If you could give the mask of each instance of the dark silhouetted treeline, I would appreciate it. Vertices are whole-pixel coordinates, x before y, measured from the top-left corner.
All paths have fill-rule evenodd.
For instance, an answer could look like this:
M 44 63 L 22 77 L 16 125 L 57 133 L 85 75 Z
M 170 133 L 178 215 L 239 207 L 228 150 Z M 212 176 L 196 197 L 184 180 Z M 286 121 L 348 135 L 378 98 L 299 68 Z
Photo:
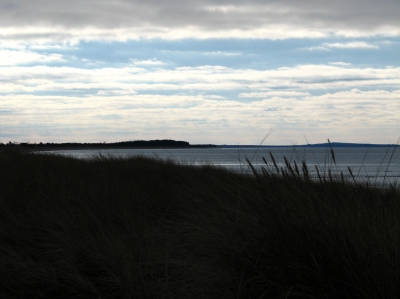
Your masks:
M 28 148 L 82 148 L 80 147 L 89 148 L 110 148 L 133 147 L 162 147 L 185 148 L 197 148 L 216 147 L 216 145 L 210 144 L 200 144 L 192 145 L 185 141 L 178 141 L 167 139 L 162 140 L 153 140 L 147 141 L 143 140 L 129 141 L 124 141 L 112 143 L 78 143 L 74 142 L 62 143 L 34 143 L 24 142 L 20 143 L 11 141 L 5 144 L 0 142 L 0 147 L 7 148 L 19 147 Z

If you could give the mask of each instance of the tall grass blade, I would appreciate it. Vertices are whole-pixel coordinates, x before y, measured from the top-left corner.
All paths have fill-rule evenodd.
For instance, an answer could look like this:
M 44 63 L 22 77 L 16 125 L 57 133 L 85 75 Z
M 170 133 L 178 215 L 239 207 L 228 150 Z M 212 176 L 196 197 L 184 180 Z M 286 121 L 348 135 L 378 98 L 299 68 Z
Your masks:
M 278 167 L 275 159 L 271 151 L 269 151 L 270 156 L 273 162 L 273 164 L 275 168 L 276 169 L 278 174 L 280 173 L 280 169 Z
M 331 143 L 329 139 L 328 140 L 328 144 L 329 142 L 331 156 L 334 163 L 336 166 L 336 161 L 335 156 Z
M 316 164 L 315 166 L 317 173 L 317 175 L 319 179 L 321 184 L 323 184 L 323 181 L 318 168 Z
M 388 170 L 394 154 L 396 150 L 400 143 L 400 137 L 399 137 L 393 150 L 389 160 L 385 171 L 384 178 L 383 182 L 385 182 L 387 175 Z
M 302 164 L 302 168 L 304 179 L 309 182 L 310 180 L 309 171 L 305 161 L 303 159 Z
M 254 176 L 258 177 L 258 173 L 252 164 L 252 163 L 247 157 L 245 158 L 247 163 L 251 169 L 254 175 Z
M 295 174 L 293 169 L 291 165 L 285 155 L 284 158 L 284 159 L 287 169 L 289 169 L 290 173 L 291 173 L 293 178 L 295 177 Z
M 251 159 L 252 162 L 254 158 L 261 146 L 268 137 L 273 133 L 274 129 L 272 128 L 271 128 L 264 137 L 259 145 L 256 150 Z
M 359 177 L 360 173 L 362 168 L 364 167 L 365 173 L 366 174 L 368 173 L 364 166 L 364 163 L 368 153 L 369 149 L 368 148 L 364 155 L 359 169 L 357 173 L 357 177 Z
M 265 168 L 266 167 L 262 166 L 261 169 L 262 172 L 264 177 L 269 178 L 270 178 L 270 174 L 269 173 Z
M 284 180 L 286 180 L 288 176 L 288 174 L 286 170 L 284 170 L 281 166 L 281 173 L 283 176 Z
M 352 179 L 353 179 L 354 183 L 356 183 L 355 177 L 350 167 L 348 167 L 348 170 Z
M 266 157 L 262 157 L 262 159 L 266 166 L 267 165 L 268 167 L 268 163 L 265 158 Z
M 301 177 L 297 164 L 295 160 L 294 162 L 295 170 L 298 177 L 298 178 L 302 178 Z

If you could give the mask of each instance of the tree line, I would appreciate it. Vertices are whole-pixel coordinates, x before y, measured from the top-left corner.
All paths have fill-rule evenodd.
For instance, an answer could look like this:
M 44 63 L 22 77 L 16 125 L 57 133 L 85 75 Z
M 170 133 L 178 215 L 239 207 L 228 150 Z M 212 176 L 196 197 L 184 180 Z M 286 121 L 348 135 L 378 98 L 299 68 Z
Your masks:
M 216 145 L 210 144 L 202 144 L 192 145 L 186 141 L 179 141 L 167 139 L 160 140 L 151 140 L 147 141 L 145 140 L 125 141 L 110 143 L 103 142 L 101 143 L 79 143 L 75 142 L 59 143 L 45 143 L 41 142 L 37 143 L 21 142 L 10 141 L 7 143 L 0 143 L 0 147 L 13 147 L 36 148 L 57 148 L 61 147 L 65 148 L 88 147 L 103 147 L 101 148 L 108 147 L 173 147 L 178 148 L 201 147 L 216 147 Z

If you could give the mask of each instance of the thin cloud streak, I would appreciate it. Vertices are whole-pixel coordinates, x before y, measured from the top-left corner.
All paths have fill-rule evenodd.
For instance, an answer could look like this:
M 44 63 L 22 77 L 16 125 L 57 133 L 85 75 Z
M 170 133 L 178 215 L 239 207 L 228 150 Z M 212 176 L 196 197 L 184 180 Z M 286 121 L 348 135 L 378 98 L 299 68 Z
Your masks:
M 371 44 L 364 42 L 351 42 L 347 43 L 324 43 L 323 46 L 326 47 L 330 48 L 349 49 L 379 49 L 379 46 Z
M 337 43 L 323 43 L 322 45 L 309 47 L 308 48 L 304 48 L 301 50 L 318 51 L 330 51 L 333 49 L 347 49 L 351 50 L 362 49 L 377 49 L 381 48 L 377 45 L 369 43 L 362 41 L 353 41 L 355 42 Z

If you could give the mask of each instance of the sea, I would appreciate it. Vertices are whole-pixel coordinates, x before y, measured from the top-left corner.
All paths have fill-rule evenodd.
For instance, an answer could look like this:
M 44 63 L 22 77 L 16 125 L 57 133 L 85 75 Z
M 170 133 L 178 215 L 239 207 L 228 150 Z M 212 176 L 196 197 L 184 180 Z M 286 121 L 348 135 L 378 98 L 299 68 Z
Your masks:
M 285 158 L 295 172 L 295 164 L 297 164 L 300 175 L 303 175 L 302 166 L 304 161 L 307 166 L 310 177 L 317 180 L 321 177 L 329 178 L 329 172 L 332 176 L 342 179 L 342 173 L 344 179 L 363 183 L 368 182 L 375 185 L 400 186 L 400 147 L 341 147 L 333 148 L 333 155 L 330 147 L 315 148 L 307 147 L 285 146 L 287 147 L 221 148 L 214 148 L 158 149 L 99 149 L 65 150 L 53 151 L 53 153 L 83 159 L 92 159 L 101 155 L 125 158 L 136 156 L 142 156 L 160 159 L 169 159 L 179 163 L 198 166 L 207 165 L 212 165 L 243 173 L 252 173 L 253 171 L 249 165 L 249 161 L 257 171 L 262 171 L 262 168 L 273 173 L 277 173 L 277 168 L 281 170 L 287 167 Z

